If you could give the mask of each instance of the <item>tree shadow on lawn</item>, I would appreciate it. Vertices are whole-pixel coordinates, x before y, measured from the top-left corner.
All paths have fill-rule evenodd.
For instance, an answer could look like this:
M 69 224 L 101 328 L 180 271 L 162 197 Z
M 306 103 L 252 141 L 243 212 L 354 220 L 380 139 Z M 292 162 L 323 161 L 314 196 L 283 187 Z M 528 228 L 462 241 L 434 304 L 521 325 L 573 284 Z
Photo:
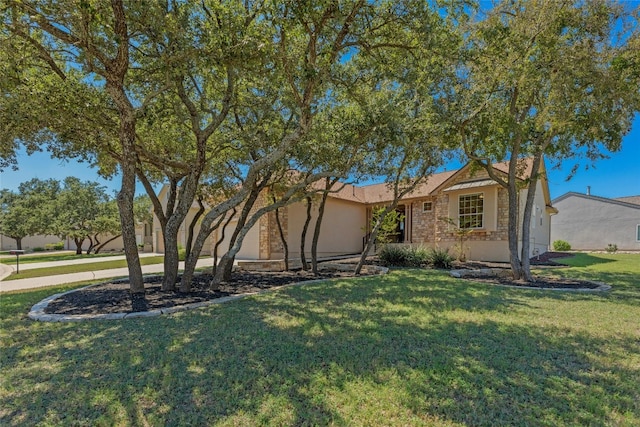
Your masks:
M 499 322 L 482 313 L 506 312 L 521 302 L 497 287 L 467 285 L 439 276 L 418 280 L 413 272 L 402 272 L 385 278 L 311 284 L 211 308 L 164 317 L 113 322 L 92 322 L 76 324 L 31 324 L 15 336 L 10 357 L 3 356 L 5 410 L 0 414 L 0 424 L 9 425 L 44 423 L 190 425 L 204 425 L 216 422 L 244 424 L 323 425 L 330 424 L 419 424 L 442 421 L 481 425 L 607 424 L 617 412 L 640 420 L 638 369 L 605 361 L 610 354 L 638 354 L 639 343 L 624 339 L 602 339 L 555 328 Z M 48 336 L 46 344 L 34 349 L 29 345 L 31 335 Z M 473 312 L 474 316 L 456 320 L 450 312 Z
M 595 272 L 591 270 L 578 268 L 544 270 L 541 274 L 551 274 L 573 279 L 594 280 L 604 283 L 611 286 L 611 290 L 604 292 L 548 292 L 547 296 L 561 300 L 572 301 L 585 300 L 602 302 L 607 301 L 619 304 L 635 307 L 640 306 L 640 275 L 634 273 L 618 272 Z

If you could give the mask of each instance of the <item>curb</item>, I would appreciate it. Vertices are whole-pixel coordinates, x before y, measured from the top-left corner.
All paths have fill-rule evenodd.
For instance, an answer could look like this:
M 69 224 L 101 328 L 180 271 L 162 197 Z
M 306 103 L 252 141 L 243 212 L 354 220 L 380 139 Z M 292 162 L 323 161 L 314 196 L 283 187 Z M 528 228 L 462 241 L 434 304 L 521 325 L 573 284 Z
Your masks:
M 14 269 L 8 265 L 1 263 L 0 264 L 0 281 L 9 276 L 13 273 Z
M 292 283 L 267 289 L 257 292 L 246 293 L 223 297 L 212 300 L 153 310 L 141 312 L 121 313 L 65 315 L 59 314 L 51 314 L 45 313 L 47 306 L 56 299 L 64 295 L 100 285 L 104 283 L 120 283 L 127 282 L 129 278 L 95 284 L 52 295 L 44 299 L 33 306 L 28 314 L 29 318 L 36 321 L 47 322 L 76 322 L 88 320 L 117 320 L 137 318 L 152 317 L 184 311 L 192 310 L 242 299 L 249 296 L 257 295 L 290 287 L 312 284 L 323 282 L 330 282 L 345 279 L 339 278 L 320 279 L 316 279 Z M 366 278 L 372 276 L 388 274 L 389 268 L 378 266 L 366 266 L 373 269 L 375 273 L 369 276 L 352 277 L 348 279 Z M 155 275 L 153 276 L 145 276 L 145 280 L 156 280 L 159 276 Z

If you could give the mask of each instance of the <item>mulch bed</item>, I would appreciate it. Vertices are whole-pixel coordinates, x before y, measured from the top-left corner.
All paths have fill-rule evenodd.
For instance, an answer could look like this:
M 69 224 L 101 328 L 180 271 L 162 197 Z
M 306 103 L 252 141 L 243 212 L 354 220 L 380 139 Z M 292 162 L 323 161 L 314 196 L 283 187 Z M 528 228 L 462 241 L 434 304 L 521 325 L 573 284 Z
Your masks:
M 592 282 L 583 280 L 541 276 L 534 276 L 534 282 L 517 281 L 507 277 L 497 276 L 492 277 L 486 277 L 464 278 L 467 280 L 471 280 L 477 282 L 491 283 L 510 286 L 530 287 L 544 289 L 570 289 L 574 290 L 581 289 L 597 289 L 600 285 Z
M 154 310 L 213 300 L 223 297 L 241 294 L 253 293 L 288 284 L 312 280 L 345 277 L 353 277 L 353 272 L 346 271 L 321 270 L 317 277 L 310 272 L 300 270 L 285 272 L 260 272 L 238 271 L 233 273 L 230 281 L 221 284 L 218 291 L 209 290 L 209 286 L 212 276 L 205 273 L 194 277 L 191 292 L 161 291 L 161 276 L 145 277 L 145 295 L 132 295 L 129 291 L 129 284 L 125 281 L 116 281 L 97 285 L 66 294 L 50 302 L 46 308 L 44 313 L 66 315 L 128 313 Z M 534 282 L 515 281 L 507 276 L 497 276 L 466 278 L 469 280 L 515 286 L 524 286 L 554 289 L 593 289 L 599 286 L 588 281 L 540 276 L 536 277 Z M 562 266 L 556 259 L 574 256 L 573 254 L 560 252 L 548 252 L 531 261 L 532 266 Z M 507 267 L 504 263 L 467 262 L 455 266 L 468 269 Z
M 195 276 L 192 283 L 192 291 L 188 293 L 161 290 L 161 276 L 145 277 L 145 295 L 132 295 L 129 290 L 129 284 L 125 281 L 116 281 L 97 285 L 65 294 L 49 303 L 45 310 L 47 314 L 75 315 L 88 314 L 130 313 L 153 310 L 207 301 L 227 296 L 258 292 L 268 289 L 294 283 L 311 280 L 344 277 L 353 277 L 353 272 L 331 271 L 321 271 L 317 277 L 310 272 L 302 271 L 278 272 L 253 272 L 244 271 L 232 273 L 231 281 L 220 284 L 219 291 L 213 291 L 208 288 L 213 276 L 206 274 Z
M 545 289 L 596 289 L 600 286 L 592 282 L 583 280 L 566 278 L 545 276 L 534 276 L 534 282 L 529 282 L 518 280 L 514 280 L 507 274 L 487 277 L 467 277 L 464 279 L 479 282 L 513 286 L 531 287 Z M 565 258 L 569 258 L 576 255 L 566 252 L 552 252 L 550 251 L 530 259 L 530 263 L 533 268 L 540 267 L 562 267 L 566 265 L 556 261 Z M 511 268 L 508 264 L 500 263 L 468 262 L 457 266 L 463 268 L 475 269 L 484 268 L 503 268 L 507 270 Z

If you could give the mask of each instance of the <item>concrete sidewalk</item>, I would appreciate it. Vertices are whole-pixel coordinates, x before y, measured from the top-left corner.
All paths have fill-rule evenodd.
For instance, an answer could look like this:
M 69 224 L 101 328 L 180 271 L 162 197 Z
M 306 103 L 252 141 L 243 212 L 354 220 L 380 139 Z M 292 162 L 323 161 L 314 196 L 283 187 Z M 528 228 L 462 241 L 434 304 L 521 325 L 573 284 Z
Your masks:
M 60 261 L 55 261 L 32 263 L 28 263 L 20 262 L 19 267 L 21 271 L 30 269 L 54 267 L 63 265 L 80 264 L 85 264 L 103 262 L 121 260 L 126 260 L 126 255 L 115 255 L 113 256 L 107 256 L 91 258 L 83 258 Z M 163 254 L 158 253 L 144 252 L 137 255 L 141 258 L 155 256 L 163 256 Z M 1 264 L 11 268 L 11 271 L 16 271 L 16 262 L 9 264 Z
M 84 272 L 25 279 L 6 281 L 0 281 L 0 292 L 30 289 L 92 280 L 124 277 L 128 276 L 128 268 L 117 268 L 119 269 L 100 270 L 89 272 Z M 144 266 L 142 266 L 142 274 L 163 273 L 163 263 Z M 197 268 L 211 266 L 213 262 L 212 258 L 201 258 L 197 264 Z M 184 261 L 179 264 L 180 269 L 184 269 Z M 0 270 L 7 266 L 0 264 Z

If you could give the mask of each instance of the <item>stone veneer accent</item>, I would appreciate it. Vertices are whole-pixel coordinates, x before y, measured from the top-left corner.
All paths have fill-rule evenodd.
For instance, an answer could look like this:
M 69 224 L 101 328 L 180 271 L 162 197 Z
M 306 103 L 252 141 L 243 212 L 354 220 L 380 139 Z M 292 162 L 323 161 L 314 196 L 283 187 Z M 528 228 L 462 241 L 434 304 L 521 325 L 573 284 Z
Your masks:
M 437 202 L 436 198 L 430 197 L 411 202 L 412 208 L 412 213 L 411 224 L 412 230 L 410 238 L 412 243 L 431 243 L 435 242 L 436 225 L 437 219 L 440 215 L 437 210 Z M 423 212 L 423 206 L 424 202 L 432 202 L 432 210 L 429 212 Z
M 450 196 L 447 192 L 441 191 L 434 196 L 426 198 L 417 199 L 411 202 L 412 206 L 412 243 L 436 244 L 441 243 L 453 243 L 457 241 L 456 235 L 445 221 L 438 219 L 449 216 L 449 200 Z M 474 231 L 468 237 L 468 241 L 495 241 L 508 240 L 508 190 L 499 186 L 497 197 L 497 228 L 493 231 Z M 488 173 L 484 170 L 477 170 L 472 173 L 468 171 L 457 176 L 448 186 L 471 180 L 489 179 Z M 428 201 L 433 202 L 432 211 L 423 213 L 423 203 Z
M 280 236 L 276 219 L 276 211 L 268 213 L 269 241 L 270 245 L 269 247 L 270 255 L 278 254 L 278 256 L 284 256 L 284 248 Z M 288 241 L 288 207 L 285 206 L 277 210 L 283 230 L 284 236 Z
M 495 231 L 474 231 L 468 237 L 467 241 L 495 241 L 508 240 L 508 190 L 499 186 L 497 200 L 497 213 L 498 223 Z M 490 179 L 488 173 L 483 169 L 479 170 L 467 171 L 456 178 L 450 185 L 471 180 Z M 456 241 L 456 235 L 445 222 L 439 222 L 438 227 L 440 241 Z M 446 206 L 439 205 L 443 210 L 443 217 L 448 211 L 448 197 Z

